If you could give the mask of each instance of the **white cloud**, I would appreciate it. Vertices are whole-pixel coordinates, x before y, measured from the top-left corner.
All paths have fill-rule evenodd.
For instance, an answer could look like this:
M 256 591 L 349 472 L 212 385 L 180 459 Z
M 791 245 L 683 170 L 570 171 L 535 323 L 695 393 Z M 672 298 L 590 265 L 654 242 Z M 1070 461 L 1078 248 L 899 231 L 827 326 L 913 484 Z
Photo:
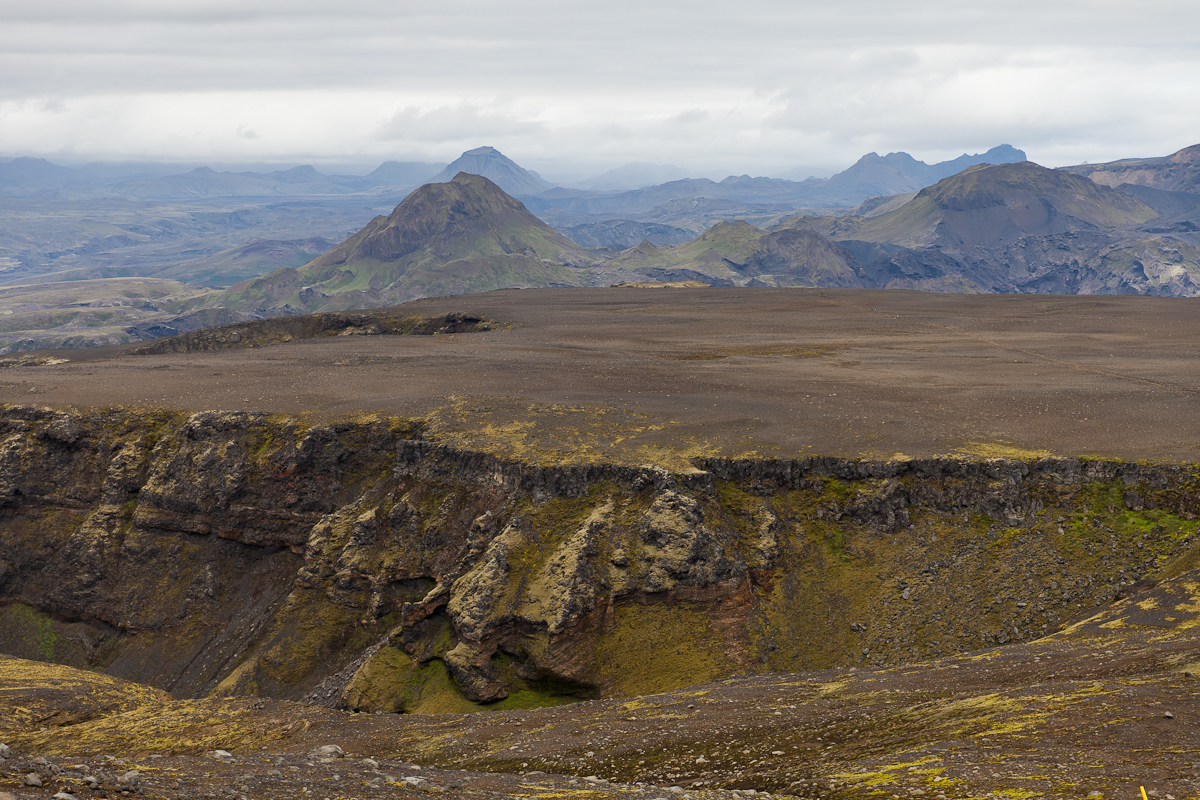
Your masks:
M 331 5 L 313 0 L 45 0 L 0 11 L 0 155 L 72 153 L 100 157 L 280 160 L 417 158 L 449 160 L 468 147 L 492 143 L 528 167 L 548 171 L 646 161 L 760 174 L 798 164 L 845 166 L 864 152 L 904 150 L 931 162 L 1007 141 L 1047 164 L 1167 153 L 1200 139 L 1200 106 L 1187 100 L 1200 92 L 1200 6 L 1192 0 L 1001 0 L 989 4 L 926 0 L 918 5 L 879 0 L 746 2 L 736 7 L 710 2 L 567 4 L 550 0 L 429 4 L 376 0 Z
M 379 128 L 376 135 L 381 139 L 415 144 L 424 143 L 438 144 L 522 136 L 535 137 L 544 131 L 545 126 L 538 121 L 500 112 L 488 111 L 467 103 L 461 103 L 454 106 L 443 106 L 426 110 L 410 107 L 398 111 Z

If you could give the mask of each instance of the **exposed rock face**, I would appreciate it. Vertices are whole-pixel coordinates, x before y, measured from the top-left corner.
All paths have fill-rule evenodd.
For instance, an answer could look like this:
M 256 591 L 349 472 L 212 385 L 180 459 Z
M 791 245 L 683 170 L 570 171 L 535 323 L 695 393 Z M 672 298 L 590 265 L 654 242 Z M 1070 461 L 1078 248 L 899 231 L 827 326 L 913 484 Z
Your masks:
M 12 654 L 96 667 L 187 695 L 242 693 L 313 699 L 367 709 L 462 709 L 490 701 L 545 702 L 564 695 L 633 694 L 751 671 L 894 663 L 1040 635 L 1073 615 L 1193 563 L 1200 474 L 1195 468 L 1062 458 L 970 460 L 948 458 L 882 462 L 837 459 L 697 461 L 691 474 L 614 466 L 536 467 L 420 441 L 415 426 L 379 418 L 317 426 L 256 414 L 205 412 L 190 415 L 119 410 L 77 412 L 11 407 L 0 418 L 0 648 Z

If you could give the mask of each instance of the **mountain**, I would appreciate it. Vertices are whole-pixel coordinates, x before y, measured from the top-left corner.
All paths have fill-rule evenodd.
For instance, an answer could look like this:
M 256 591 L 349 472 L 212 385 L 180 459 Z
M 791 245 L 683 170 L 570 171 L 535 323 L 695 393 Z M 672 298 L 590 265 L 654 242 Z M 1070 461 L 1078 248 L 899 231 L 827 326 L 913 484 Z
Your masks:
M 450 181 L 460 173 L 464 173 L 482 176 L 488 179 L 509 195 L 535 195 L 552 187 L 533 173 L 524 169 L 492 147 L 484 146 L 465 152 L 458 158 L 429 180 L 430 183 L 442 183 Z
M 1180 150 L 1170 156 L 1151 158 L 1134 158 L 1099 164 L 1087 164 L 1065 167 L 1061 170 L 1089 178 L 1098 184 L 1114 187 L 1123 184 L 1132 184 L 1170 191 L 1200 192 L 1200 143 Z
M 911 201 L 888 213 L 870 217 L 823 218 L 821 225 L 801 224 L 827 233 L 836 239 L 855 239 L 911 246 L 936 246 L 947 248 L 990 246 L 1024 235 L 1042 235 L 1072 230 L 1111 228 L 1141 224 L 1160 215 L 1138 199 L 1063 171 L 1044 168 L 1029 161 L 1016 164 L 971 167 L 920 191 Z
M 552 212 L 561 221 L 563 212 L 591 216 L 590 220 L 574 218 L 574 225 L 616 217 L 644 222 L 657 222 L 686 228 L 695 215 L 686 206 L 676 210 L 670 205 L 682 201 L 711 200 L 754 207 L 735 213 L 739 216 L 755 215 L 760 217 L 807 208 L 829 211 L 857 206 L 872 197 L 917 191 L 970 165 L 982 163 L 1007 163 L 1024 160 L 1024 153 L 1007 145 L 999 145 L 982 154 L 964 155 L 951 161 L 928 165 L 905 153 L 892 153 L 882 157 L 872 153 L 864 156 L 852 167 L 826 180 L 811 178 L 801 181 L 744 175 L 727 177 L 719 182 L 704 178 L 686 178 L 616 193 L 579 190 L 557 190 L 528 199 L 532 210 L 540 215 Z
M 817 194 L 830 202 L 856 197 L 864 198 L 881 195 L 892 195 L 916 191 L 957 173 L 968 167 L 983 164 L 1002 164 L 1026 161 L 1025 153 L 1008 145 L 999 145 L 982 154 L 969 155 L 965 154 L 953 160 L 930 165 L 916 159 L 904 152 L 890 153 L 883 158 L 872 152 L 864 156 L 853 166 L 822 183 Z
M 0 164 L 0 197 L 23 197 L 35 194 L 49 192 L 72 185 L 89 186 L 97 182 L 95 178 L 82 170 L 59 166 L 40 158 L 21 157 Z
M 636 161 L 605 172 L 593 178 L 575 183 L 577 188 L 601 191 L 621 191 L 641 188 L 691 177 L 687 170 L 671 165 L 663 165 Z
M 649 277 L 659 277 L 661 273 L 685 271 L 726 281 L 732 285 L 775 286 L 819 286 L 856 287 L 864 285 L 855 272 L 857 265 L 853 257 L 845 248 L 814 232 L 790 229 L 768 232 L 743 221 L 719 222 L 695 240 L 670 248 L 657 248 L 646 242 L 617 256 L 608 265 L 638 270 Z
M 1026 152 L 1006 144 L 1002 144 L 988 150 L 984 153 L 972 155 L 964 154 L 952 160 L 937 163 L 931 166 L 937 180 L 944 179 L 960 172 L 968 167 L 984 164 L 997 165 L 1011 163 L 1019 163 L 1027 160 Z
M 513 286 L 580 285 L 587 275 L 574 267 L 591 262 L 585 251 L 531 214 L 521 203 L 503 192 L 495 183 L 479 175 L 460 173 L 447 183 L 430 183 L 411 193 L 388 217 L 379 216 L 346 241 L 300 268 L 285 268 L 231 287 L 220 296 L 219 304 L 241 309 L 275 309 L 281 312 L 379 307 L 421 297 L 477 292 Z
M 972 167 L 922 190 L 905 205 L 877 216 L 803 217 L 784 221 L 779 229 L 805 229 L 821 233 L 847 247 L 863 267 L 859 273 L 872 284 L 899 288 L 913 276 L 936 275 L 938 288 L 951 291 L 954 277 L 962 291 L 1081 294 L 1145 294 L 1200 297 L 1200 227 L 1192 217 L 1200 218 L 1196 205 L 1165 221 L 1153 206 L 1130 193 L 1103 186 L 1066 170 L 1053 170 L 1026 163 Z M 1157 200 L 1166 193 L 1149 189 Z

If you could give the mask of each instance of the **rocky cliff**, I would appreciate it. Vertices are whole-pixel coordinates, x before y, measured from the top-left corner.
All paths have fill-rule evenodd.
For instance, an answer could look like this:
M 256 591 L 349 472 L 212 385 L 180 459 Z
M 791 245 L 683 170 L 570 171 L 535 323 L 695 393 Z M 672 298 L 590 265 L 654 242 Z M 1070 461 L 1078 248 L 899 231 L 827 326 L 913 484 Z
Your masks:
M 416 421 L 366 416 L 334 422 L 244 413 L 6 407 L 0 418 L 0 652 L 98 669 L 188 696 L 243 694 L 312 699 L 362 710 L 444 710 L 541 705 L 596 695 L 634 695 L 734 674 L 864 664 L 896 664 L 1040 636 L 1086 610 L 1195 566 L 1200 468 L 1068 458 L 970 460 L 951 458 L 878 462 L 815 457 L 797 460 L 696 460 L 690 472 L 602 465 L 538 467 L 428 441 Z

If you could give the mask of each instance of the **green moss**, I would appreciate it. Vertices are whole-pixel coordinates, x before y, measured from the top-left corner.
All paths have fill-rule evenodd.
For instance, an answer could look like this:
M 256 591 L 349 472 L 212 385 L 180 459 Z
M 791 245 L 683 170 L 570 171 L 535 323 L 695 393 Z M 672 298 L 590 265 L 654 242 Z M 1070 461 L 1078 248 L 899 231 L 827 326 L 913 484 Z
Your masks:
M 611 688 L 610 693 L 619 696 L 643 695 L 678 687 L 706 682 L 739 671 L 740 665 L 726 654 L 727 644 L 722 633 L 712 628 L 710 611 L 702 606 L 681 602 L 618 603 L 615 609 L 616 626 L 598 636 L 596 647 L 598 672 L 603 683 Z
M 3 643 L 5 653 L 18 656 L 52 663 L 56 661 L 56 648 L 59 642 L 59 637 L 52 618 L 33 607 L 18 602 L 0 610 L 0 643 Z

